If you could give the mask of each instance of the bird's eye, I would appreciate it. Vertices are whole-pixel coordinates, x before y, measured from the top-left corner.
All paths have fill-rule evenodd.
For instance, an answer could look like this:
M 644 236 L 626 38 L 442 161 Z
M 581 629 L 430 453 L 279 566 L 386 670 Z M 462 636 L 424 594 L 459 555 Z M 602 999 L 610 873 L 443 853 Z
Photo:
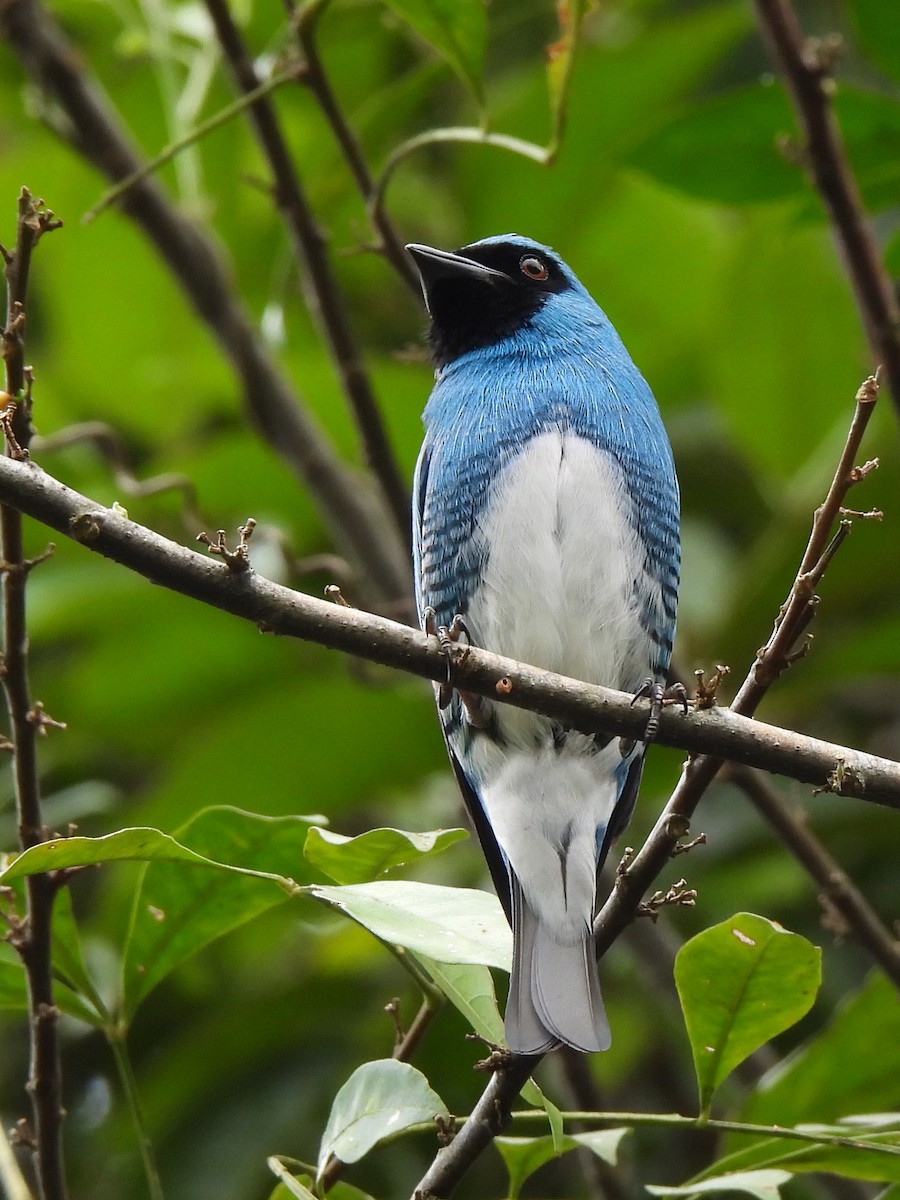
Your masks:
M 539 257 L 532 255 L 525 255 L 520 260 L 520 269 L 528 278 L 538 281 L 542 281 L 548 279 L 548 270 L 546 265 Z

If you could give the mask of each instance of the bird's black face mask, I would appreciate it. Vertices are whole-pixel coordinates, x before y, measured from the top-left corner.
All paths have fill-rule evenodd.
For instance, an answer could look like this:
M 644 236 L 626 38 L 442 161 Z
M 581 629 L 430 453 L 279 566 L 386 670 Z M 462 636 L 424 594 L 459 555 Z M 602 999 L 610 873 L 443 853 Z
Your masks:
M 551 294 L 562 292 L 571 286 L 555 258 L 542 250 L 532 250 L 513 241 L 466 246 L 453 253 L 416 245 L 408 247 L 419 269 L 431 319 L 430 342 L 435 364 L 440 367 L 473 350 L 494 344 L 525 328 Z

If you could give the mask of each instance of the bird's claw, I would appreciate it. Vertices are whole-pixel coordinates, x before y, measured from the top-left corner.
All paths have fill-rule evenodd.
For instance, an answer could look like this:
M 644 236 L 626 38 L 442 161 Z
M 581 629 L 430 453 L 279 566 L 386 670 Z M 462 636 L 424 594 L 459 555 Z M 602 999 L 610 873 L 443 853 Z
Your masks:
M 664 706 L 672 704 L 680 704 L 684 713 L 688 713 L 688 700 L 686 690 L 680 682 L 665 688 L 660 682 L 648 677 L 634 695 L 632 703 L 641 698 L 650 698 L 650 712 L 642 739 L 646 744 L 654 741 L 657 735 L 661 713 Z
M 454 664 L 465 662 L 471 643 L 471 636 L 463 616 L 456 613 L 449 625 L 438 624 L 435 608 L 429 606 L 423 612 L 423 627 L 426 634 L 436 637 L 447 662 L 447 680 L 438 685 L 438 706 L 442 711 L 450 704 L 454 690 L 452 686 L 452 671 Z M 459 695 L 469 724 L 477 728 L 483 728 L 488 724 L 489 716 L 484 699 L 476 693 L 460 691 Z

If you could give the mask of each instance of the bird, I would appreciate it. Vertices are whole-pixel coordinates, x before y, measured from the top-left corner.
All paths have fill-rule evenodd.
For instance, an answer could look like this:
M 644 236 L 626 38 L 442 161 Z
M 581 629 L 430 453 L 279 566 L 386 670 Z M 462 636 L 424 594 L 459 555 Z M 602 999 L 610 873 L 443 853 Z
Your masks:
M 478 240 L 451 252 L 412 242 L 406 248 L 419 268 L 436 379 L 423 413 L 425 433 L 413 484 L 413 555 L 418 620 L 451 654 L 468 643 L 555 672 L 651 698 L 651 725 L 658 719 L 675 631 L 680 573 L 680 500 L 672 451 L 655 399 L 608 318 L 564 261 L 551 248 L 513 233 Z M 435 686 L 448 754 L 513 935 L 513 957 L 505 1017 L 505 1039 L 513 1053 L 536 1056 L 566 1045 L 584 1053 L 606 1050 L 612 1040 L 598 981 L 593 921 L 598 909 L 598 871 L 634 810 L 650 728 L 641 741 L 580 732 L 554 719 L 455 689 L 449 683 Z

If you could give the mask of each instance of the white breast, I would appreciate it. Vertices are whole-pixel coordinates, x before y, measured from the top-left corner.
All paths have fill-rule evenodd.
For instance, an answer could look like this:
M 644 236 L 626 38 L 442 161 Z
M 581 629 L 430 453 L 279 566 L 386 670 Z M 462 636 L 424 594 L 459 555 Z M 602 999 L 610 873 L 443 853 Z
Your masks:
M 648 674 L 649 642 L 639 623 L 640 602 L 635 593 L 654 586 L 645 576 L 642 548 L 633 523 L 621 466 L 608 454 L 573 433 L 554 431 L 537 435 L 503 471 L 477 531 L 489 549 L 482 581 L 472 600 L 467 618 L 474 642 L 490 650 L 589 681 L 630 691 Z

